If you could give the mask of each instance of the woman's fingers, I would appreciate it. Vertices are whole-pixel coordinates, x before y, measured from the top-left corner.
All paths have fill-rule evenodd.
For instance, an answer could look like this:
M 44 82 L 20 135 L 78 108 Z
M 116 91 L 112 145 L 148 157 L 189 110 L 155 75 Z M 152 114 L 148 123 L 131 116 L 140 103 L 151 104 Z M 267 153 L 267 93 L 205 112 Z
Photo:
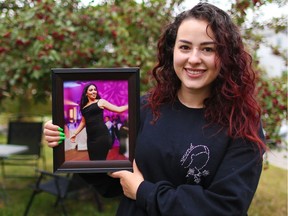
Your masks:
M 48 146 L 52 148 L 58 146 L 59 145 L 59 141 L 54 141 L 56 142 L 48 142 Z
M 48 146 L 51 147 L 59 146 L 57 145 L 62 142 L 65 138 L 65 135 L 63 131 L 59 126 L 52 124 L 52 121 L 50 120 L 44 124 L 44 128 L 43 132 L 45 140 L 48 142 Z

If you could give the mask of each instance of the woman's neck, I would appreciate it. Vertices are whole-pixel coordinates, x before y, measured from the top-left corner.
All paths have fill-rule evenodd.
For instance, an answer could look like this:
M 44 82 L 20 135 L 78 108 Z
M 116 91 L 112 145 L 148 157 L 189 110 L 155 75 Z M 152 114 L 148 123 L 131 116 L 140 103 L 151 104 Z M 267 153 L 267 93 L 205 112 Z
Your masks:
M 202 92 L 204 91 L 198 92 L 186 91 L 180 88 L 177 94 L 179 101 L 184 105 L 190 108 L 203 108 L 204 106 L 204 100 L 210 95 L 206 92 Z

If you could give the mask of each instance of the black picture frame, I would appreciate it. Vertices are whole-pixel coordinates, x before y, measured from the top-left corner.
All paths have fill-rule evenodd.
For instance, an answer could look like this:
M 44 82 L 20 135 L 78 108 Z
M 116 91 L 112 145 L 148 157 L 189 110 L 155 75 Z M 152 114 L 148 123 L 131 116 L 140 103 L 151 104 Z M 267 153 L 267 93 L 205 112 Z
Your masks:
M 119 170 L 132 170 L 132 162 L 134 158 L 134 153 L 137 133 L 139 120 L 140 88 L 140 70 L 136 67 L 129 67 L 125 68 L 51 68 L 52 82 L 52 122 L 62 128 L 65 128 L 64 103 L 64 83 L 75 82 L 79 83 L 84 82 L 92 82 L 96 81 L 103 82 L 109 81 L 117 83 L 120 82 L 127 82 L 128 90 L 128 119 L 129 155 L 127 159 L 105 160 L 65 160 L 65 142 L 67 142 L 67 134 L 65 140 L 56 147 L 53 148 L 53 169 L 55 173 L 59 172 L 80 173 L 100 173 L 111 172 Z

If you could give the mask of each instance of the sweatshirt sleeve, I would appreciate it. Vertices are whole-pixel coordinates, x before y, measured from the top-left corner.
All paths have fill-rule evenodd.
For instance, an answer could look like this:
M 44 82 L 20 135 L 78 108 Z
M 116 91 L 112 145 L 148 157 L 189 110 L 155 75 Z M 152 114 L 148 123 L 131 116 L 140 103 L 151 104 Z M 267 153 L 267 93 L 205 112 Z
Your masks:
M 207 188 L 199 185 L 185 184 L 176 187 L 167 181 L 161 181 L 154 183 L 143 181 L 138 188 L 137 195 L 136 204 L 151 216 L 162 215 L 200 216 L 209 215 L 217 216 L 246 215 L 250 204 L 256 190 L 262 169 L 262 153 L 249 143 L 237 140 L 229 147 L 219 167 L 217 172 L 212 181 Z

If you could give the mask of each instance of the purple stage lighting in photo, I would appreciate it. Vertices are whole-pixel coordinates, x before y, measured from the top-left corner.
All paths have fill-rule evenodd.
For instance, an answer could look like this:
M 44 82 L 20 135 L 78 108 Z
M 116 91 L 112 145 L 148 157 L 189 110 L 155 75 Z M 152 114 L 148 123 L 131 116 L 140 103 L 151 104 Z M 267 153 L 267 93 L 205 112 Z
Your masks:
M 88 80 L 90 81 L 65 81 L 63 85 L 64 93 L 63 97 L 64 99 L 64 114 L 65 122 L 69 124 L 70 123 L 77 125 L 81 119 L 80 104 L 81 96 L 84 86 L 89 83 L 92 83 L 96 85 L 98 90 L 98 94 L 104 99 L 113 104 L 118 106 L 127 105 L 128 103 L 128 80 L 110 80 L 104 81 L 106 80 L 100 80 L 94 81 Z M 114 113 L 104 109 L 104 116 L 119 116 L 123 122 L 128 119 L 128 110 L 120 114 Z

